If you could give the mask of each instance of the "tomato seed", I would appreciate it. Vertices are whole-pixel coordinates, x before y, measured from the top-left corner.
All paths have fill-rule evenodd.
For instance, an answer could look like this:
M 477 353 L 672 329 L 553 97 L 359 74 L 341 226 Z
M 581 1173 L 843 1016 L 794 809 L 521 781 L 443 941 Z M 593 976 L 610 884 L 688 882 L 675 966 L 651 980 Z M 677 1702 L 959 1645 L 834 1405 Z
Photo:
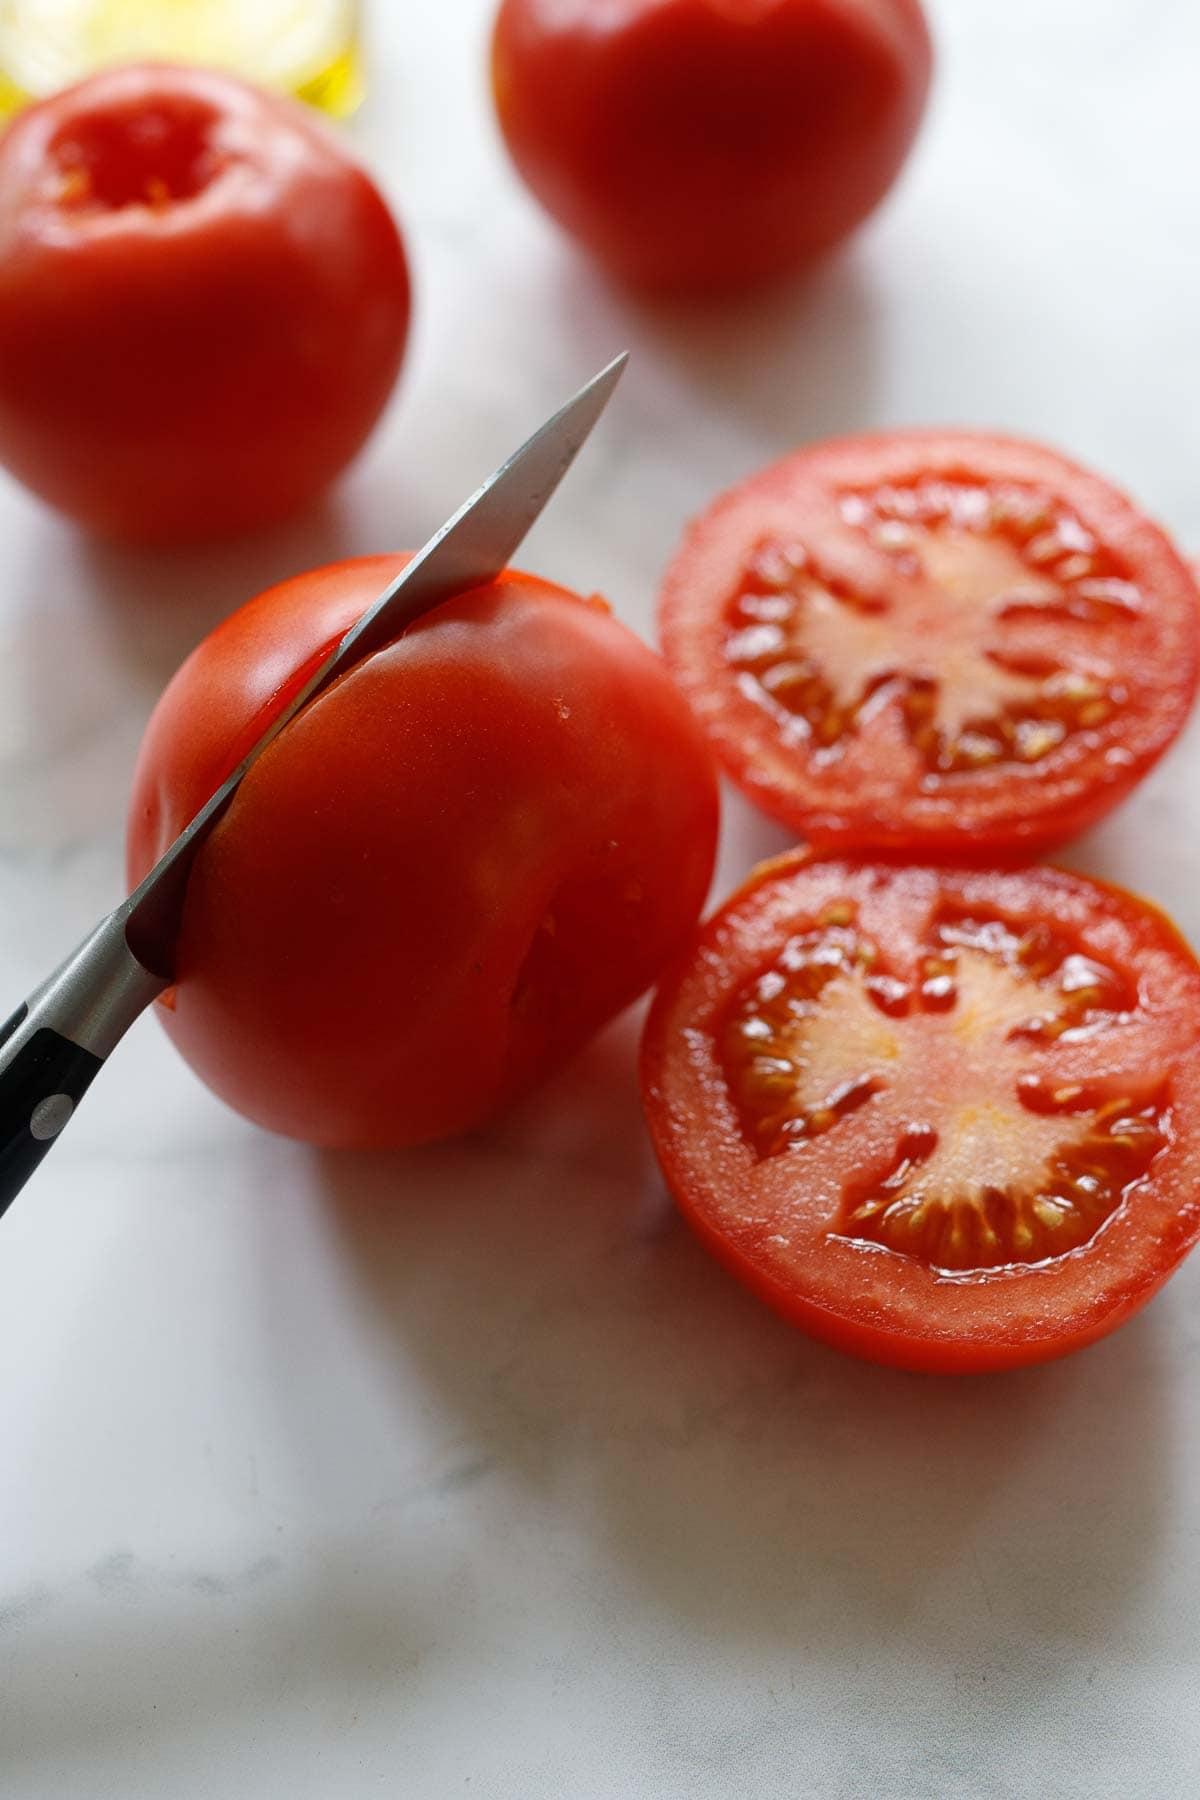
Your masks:
M 778 956 L 735 1000 L 720 1039 L 726 1078 L 749 1141 L 761 1159 L 789 1153 L 841 1127 L 860 1109 L 887 1092 L 908 1031 L 923 1014 L 947 1014 L 947 1030 L 962 1007 L 976 1024 L 956 1042 L 954 1060 L 963 1067 L 963 1107 L 950 1113 L 949 1136 L 913 1119 L 898 1128 L 891 1161 L 850 1181 L 834 1232 L 917 1258 L 932 1269 L 958 1273 L 1039 1261 L 1067 1253 L 1093 1238 L 1167 1142 L 1162 1098 L 1137 1106 L 1128 1092 L 1089 1092 L 1081 1082 L 1045 1089 L 1018 1046 L 1051 1043 L 1083 1022 L 1118 1018 L 1131 997 L 1113 971 L 1079 951 L 1058 924 L 1040 923 L 1019 934 L 1002 919 L 949 914 L 934 919 L 917 989 L 899 973 L 869 966 L 879 950 L 856 929 L 853 905 L 835 899 L 825 904 L 814 928 L 795 932 Z M 1025 1175 L 1008 1161 L 1007 1143 L 1027 1145 L 1032 1117 L 1062 1121 L 1061 1136 L 1044 1137 Z M 988 1098 L 972 1111 L 971 1082 Z
M 894 568 L 898 588 L 869 593 L 824 568 L 797 542 L 764 542 L 749 558 L 730 608 L 725 654 L 750 696 L 776 713 L 782 725 L 801 725 L 819 752 L 837 754 L 857 728 L 863 709 L 882 686 L 892 685 L 912 746 L 933 776 L 983 774 L 1006 762 L 1027 765 L 1053 757 L 1074 735 L 1109 723 L 1124 698 L 1106 675 L 1057 663 L 1041 647 L 1023 642 L 1025 622 L 1051 618 L 1101 622 L 1140 611 L 1141 594 L 1071 512 L 1017 487 L 930 480 L 839 497 L 844 524 L 863 533 Z M 954 672 L 947 676 L 878 667 L 879 639 L 854 634 L 874 630 L 866 621 L 909 607 L 938 572 L 961 566 L 967 576 L 985 550 L 963 548 L 982 533 L 1011 545 L 1029 572 L 1028 583 L 1002 584 L 993 595 L 947 587 L 946 641 L 929 653 Z M 844 627 L 830 640 L 826 623 L 817 632 L 817 642 L 833 646 L 829 656 L 813 647 L 813 630 L 832 604 L 845 610 Z M 976 717 L 963 721 L 964 696 L 978 697 Z

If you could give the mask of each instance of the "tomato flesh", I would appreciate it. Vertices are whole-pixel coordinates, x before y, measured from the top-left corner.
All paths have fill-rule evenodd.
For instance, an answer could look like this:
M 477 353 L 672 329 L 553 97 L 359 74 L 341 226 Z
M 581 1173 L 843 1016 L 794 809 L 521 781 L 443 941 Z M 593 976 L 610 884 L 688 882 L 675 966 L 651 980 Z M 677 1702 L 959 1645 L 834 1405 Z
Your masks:
M 848 440 L 799 453 L 719 500 L 693 529 L 665 579 L 662 608 L 663 647 L 730 771 L 762 806 L 814 841 L 1013 858 L 1069 836 L 1113 805 L 1167 747 L 1185 719 L 1197 681 L 1200 598 L 1188 571 L 1162 535 L 1107 485 L 1037 447 L 961 434 L 910 434 L 891 438 Z
M 766 866 L 707 927 L 692 959 L 663 986 L 647 1026 L 643 1067 L 648 1118 L 668 1180 L 687 1215 L 724 1260 L 796 1322 L 843 1349 L 915 1369 L 984 1370 L 1060 1355 L 1114 1328 L 1163 1281 L 1200 1232 L 1200 1072 L 1193 1067 L 1200 1030 L 1200 967 L 1161 916 L 1126 894 L 1060 871 L 993 872 L 812 861 L 802 854 Z

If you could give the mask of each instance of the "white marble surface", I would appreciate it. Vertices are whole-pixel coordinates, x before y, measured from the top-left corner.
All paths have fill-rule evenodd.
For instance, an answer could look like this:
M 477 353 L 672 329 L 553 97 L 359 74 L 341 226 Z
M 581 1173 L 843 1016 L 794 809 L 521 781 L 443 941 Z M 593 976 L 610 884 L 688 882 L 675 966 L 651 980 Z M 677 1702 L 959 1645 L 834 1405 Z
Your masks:
M 1168 1800 L 1200 1792 L 1197 1630 L 1200 1606 L 1200 1258 L 1129 1329 L 1077 1360 L 1013 1376 L 947 1384 L 862 1367 L 809 1344 L 761 1310 L 702 1255 L 664 1202 L 639 1121 L 626 1019 L 540 1097 L 477 1140 L 405 1157 L 322 1157 L 255 1132 L 211 1099 L 144 1020 L 2 1229 L 0 1248 L 0 1793 L 15 1800 L 356 1800 L 365 1795 L 553 1800 L 1001 1798 Z M 1200 293 L 1200 15 L 1182 0 L 937 0 L 942 71 L 931 123 L 902 191 L 852 248 L 804 287 L 723 315 L 632 308 L 559 242 L 500 160 L 482 76 L 483 0 L 403 7 L 378 0 L 372 100 L 353 129 L 408 222 L 420 301 L 410 363 L 386 426 L 326 511 L 266 540 L 177 559 L 92 546 L 0 481 L 0 994 L 14 1001 L 118 894 L 123 797 L 141 724 L 163 680 L 201 631 L 270 578 L 339 553 L 411 544 L 581 376 L 626 343 L 636 359 L 608 422 L 528 548 L 532 567 L 610 595 L 623 618 L 648 630 L 654 581 L 684 517 L 723 483 L 799 440 L 839 429 L 945 419 L 1043 434 L 1111 472 L 1200 547 L 1200 417 L 1195 394 Z M 1076 861 L 1151 892 L 1200 940 L 1196 730 L 1124 813 L 1078 848 Z M 782 840 L 731 801 L 721 882 Z

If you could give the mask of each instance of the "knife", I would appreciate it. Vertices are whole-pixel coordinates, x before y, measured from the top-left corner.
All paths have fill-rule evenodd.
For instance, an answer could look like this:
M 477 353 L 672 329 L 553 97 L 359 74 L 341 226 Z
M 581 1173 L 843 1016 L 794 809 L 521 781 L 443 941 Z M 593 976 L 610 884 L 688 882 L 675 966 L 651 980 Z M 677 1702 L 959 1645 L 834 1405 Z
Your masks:
M 198 851 L 254 762 L 305 705 L 350 667 L 397 638 L 407 626 L 455 595 L 494 579 L 509 561 L 557 487 L 605 406 L 628 359 L 625 353 L 613 360 L 542 425 L 437 531 L 356 622 L 129 896 L 94 928 L 70 957 L 0 1026 L 0 1215 L 6 1210 L 61 1132 L 109 1054 L 139 1015 L 175 978 L 174 961 L 189 875 Z

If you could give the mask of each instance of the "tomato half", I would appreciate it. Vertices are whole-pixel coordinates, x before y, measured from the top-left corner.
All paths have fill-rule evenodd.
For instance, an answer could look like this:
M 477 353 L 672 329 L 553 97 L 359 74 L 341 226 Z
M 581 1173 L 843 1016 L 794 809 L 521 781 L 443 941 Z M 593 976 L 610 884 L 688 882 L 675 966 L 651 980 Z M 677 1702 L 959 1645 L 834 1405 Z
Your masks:
M 836 440 L 790 456 L 721 496 L 691 527 L 664 578 L 660 619 L 664 653 L 730 774 L 759 806 L 820 847 L 864 845 L 980 860 L 1014 860 L 1066 839 L 1106 813 L 1148 770 L 1181 730 L 1197 689 L 1200 598 L 1194 578 L 1161 531 L 1109 484 L 1043 447 L 969 433 L 918 432 Z
M 103 72 L 21 113 L 0 139 L 0 460 L 35 493 L 92 528 L 129 537 L 167 541 L 246 529 L 300 508 L 325 487 L 363 443 L 391 391 L 404 349 L 410 285 L 400 235 L 375 185 L 304 108 L 222 74 L 154 65 Z
M 853 1354 L 913 1370 L 995 1371 L 1079 1349 L 1125 1321 L 1160 1287 L 1200 1234 L 1200 965 L 1166 920 L 1144 901 L 1082 877 L 1046 868 L 1005 872 L 810 861 L 801 852 L 764 865 L 703 931 L 692 954 L 662 985 L 646 1027 L 642 1062 L 646 1115 L 669 1186 L 702 1239 L 733 1272 L 810 1334 Z
M 344 675 L 298 716 L 257 761 L 199 855 L 189 882 L 168 1032 L 192 1066 L 230 1104 L 268 1128 L 324 1145 L 402 1145 L 471 1127 L 570 1053 L 649 985 L 691 932 L 710 881 L 716 834 L 716 782 L 706 745 L 657 657 L 603 608 L 530 576 L 512 572 L 440 608 Z M 318 569 L 266 591 L 216 628 L 174 676 L 150 720 L 137 764 L 129 815 L 128 874 L 136 882 L 405 559 L 379 556 Z
M 620 276 L 640 284 L 683 289 L 731 289 L 795 268 L 842 238 L 878 204 L 904 162 L 923 113 L 931 69 L 930 37 L 916 0 L 608 0 L 502 0 L 493 39 L 493 84 L 499 120 L 516 167 L 552 215 Z

